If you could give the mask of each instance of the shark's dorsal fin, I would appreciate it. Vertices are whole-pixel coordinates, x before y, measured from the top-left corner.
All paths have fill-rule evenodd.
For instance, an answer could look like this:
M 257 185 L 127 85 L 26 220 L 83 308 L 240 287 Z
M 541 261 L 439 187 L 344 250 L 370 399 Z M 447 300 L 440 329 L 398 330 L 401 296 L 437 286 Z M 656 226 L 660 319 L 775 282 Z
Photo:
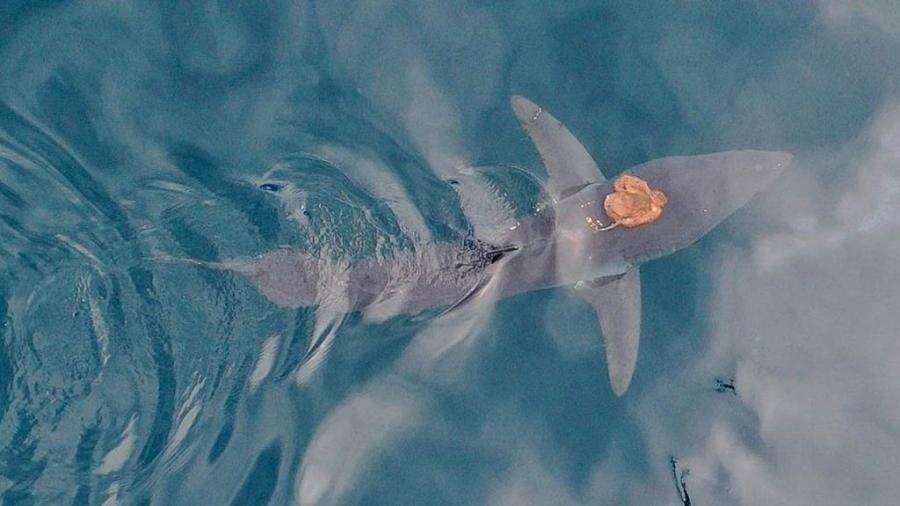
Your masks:
M 594 309 L 599 321 L 604 340 L 609 377 L 613 391 L 617 396 L 622 396 L 628 388 L 637 362 L 641 317 L 641 295 L 639 269 L 635 267 L 620 276 L 613 278 L 601 278 L 576 284 L 575 293 L 583 300 L 589 303 Z
M 510 101 L 516 116 L 536 147 L 548 174 L 549 189 L 553 198 L 559 200 L 569 193 L 590 183 L 603 182 L 605 178 L 590 155 L 569 130 L 548 112 L 521 95 L 513 95 Z

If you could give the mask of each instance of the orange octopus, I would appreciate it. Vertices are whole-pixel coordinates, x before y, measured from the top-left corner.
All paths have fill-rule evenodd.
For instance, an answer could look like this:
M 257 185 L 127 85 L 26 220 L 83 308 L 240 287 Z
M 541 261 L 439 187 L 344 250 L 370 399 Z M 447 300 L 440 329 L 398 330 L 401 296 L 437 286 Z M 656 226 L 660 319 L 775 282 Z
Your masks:
M 667 198 L 662 191 L 651 189 L 646 181 L 629 174 L 623 174 L 614 183 L 614 192 L 605 197 L 604 208 L 607 214 L 615 223 L 598 230 L 608 230 L 621 225 L 628 228 L 632 228 L 655 221 L 661 217 L 663 210 L 667 203 Z

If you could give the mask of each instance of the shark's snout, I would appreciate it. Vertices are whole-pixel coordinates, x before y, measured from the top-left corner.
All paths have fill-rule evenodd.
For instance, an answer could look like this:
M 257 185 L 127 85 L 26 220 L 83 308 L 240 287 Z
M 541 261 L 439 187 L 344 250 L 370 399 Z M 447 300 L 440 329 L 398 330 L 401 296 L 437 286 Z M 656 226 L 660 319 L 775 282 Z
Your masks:
M 750 180 L 749 184 L 758 187 L 758 191 L 764 189 L 775 181 L 784 171 L 790 164 L 793 158 L 792 154 L 784 152 L 752 151 L 746 152 L 747 160 L 745 167 L 737 166 L 736 169 L 745 171 L 743 178 Z
M 777 182 L 791 162 L 793 155 L 783 152 L 753 151 L 730 152 L 724 157 L 720 166 L 711 165 L 709 177 L 718 180 L 713 187 L 723 192 L 719 195 L 712 195 L 722 208 L 723 218 L 744 205 L 756 195 L 768 189 Z
M 671 195 L 670 201 L 685 205 L 700 204 L 707 210 L 714 209 L 721 219 L 744 205 L 758 193 L 773 184 L 790 164 L 792 157 L 789 153 L 748 150 L 744 150 L 689 157 L 674 157 L 653 162 L 639 168 L 636 172 L 640 173 L 647 172 L 650 181 L 658 181 L 661 188 Z

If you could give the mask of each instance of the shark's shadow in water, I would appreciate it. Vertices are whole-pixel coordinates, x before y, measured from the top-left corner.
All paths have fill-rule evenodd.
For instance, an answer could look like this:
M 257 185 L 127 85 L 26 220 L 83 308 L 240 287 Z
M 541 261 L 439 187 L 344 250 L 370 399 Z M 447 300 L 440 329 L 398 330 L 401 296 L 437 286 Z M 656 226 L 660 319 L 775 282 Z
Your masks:
M 639 264 L 666 255 L 692 244 L 777 178 L 793 158 L 787 153 L 746 150 L 694 156 L 669 157 L 644 163 L 627 171 L 663 191 L 669 200 L 659 220 L 633 228 L 598 229 L 594 223 L 611 224 L 602 204 L 614 185 L 606 179 L 582 144 L 553 116 L 524 97 L 514 96 L 510 101 L 515 115 L 534 143 L 547 170 L 551 202 L 542 211 L 495 237 L 481 237 L 462 243 L 431 244 L 386 257 L 349 260 L 326 258 L 290 248 L 278 249 L 251 259 L 221 262 L 189 261 L 199 266 L 236 272 L 250 280 L 269 301 L 286 308 L 318 306 L 317 321 L 308 359 L 313 366 L 321 362 L 345 313 L 359 311 L 366 319 L 378 321 L 401 314 L 416 314 L 435 307 L 457 310 L 525 292 L 554 287 L 569 287 L 595 309 L 604 339 L 610 382 L 615 395 L 622 396 L 629 386 L 637 360 L 641 315 Z

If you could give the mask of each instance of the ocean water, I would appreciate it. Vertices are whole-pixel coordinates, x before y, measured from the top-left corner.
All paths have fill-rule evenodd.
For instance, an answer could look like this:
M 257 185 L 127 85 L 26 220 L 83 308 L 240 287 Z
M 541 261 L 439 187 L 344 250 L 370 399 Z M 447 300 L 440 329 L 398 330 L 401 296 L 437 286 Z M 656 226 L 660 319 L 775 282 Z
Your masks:
M 698 505 L 895 504 L 900 491 L 900 338 L 900 10 L 890 0 L 778 2 L 525 2 L 355 1 L 183 2 L 3 0 L 0 10 L 0 500 L 5 504 L 572 504 Z M 540 203 L 544 169 L 508 106 L 510 94 L 523 94 L 550 110 L 584 143 L 608 177 L 655 157 L 741 149 L 786 150 L 795 162 L 777 183 L 693 246 L 643 266 L 643 329 L 637 369 L 630 390 L 620 399 L 610 389 L 599 330 L 591 309 L 564 290 L 539 290 L 460 313 L 401 315 L 378 322 L 317 307 L 280 308 L 239 275 L 183 262 L 239 262 L 285 246 L 343 259 L 384 256 L 496 231 Z

